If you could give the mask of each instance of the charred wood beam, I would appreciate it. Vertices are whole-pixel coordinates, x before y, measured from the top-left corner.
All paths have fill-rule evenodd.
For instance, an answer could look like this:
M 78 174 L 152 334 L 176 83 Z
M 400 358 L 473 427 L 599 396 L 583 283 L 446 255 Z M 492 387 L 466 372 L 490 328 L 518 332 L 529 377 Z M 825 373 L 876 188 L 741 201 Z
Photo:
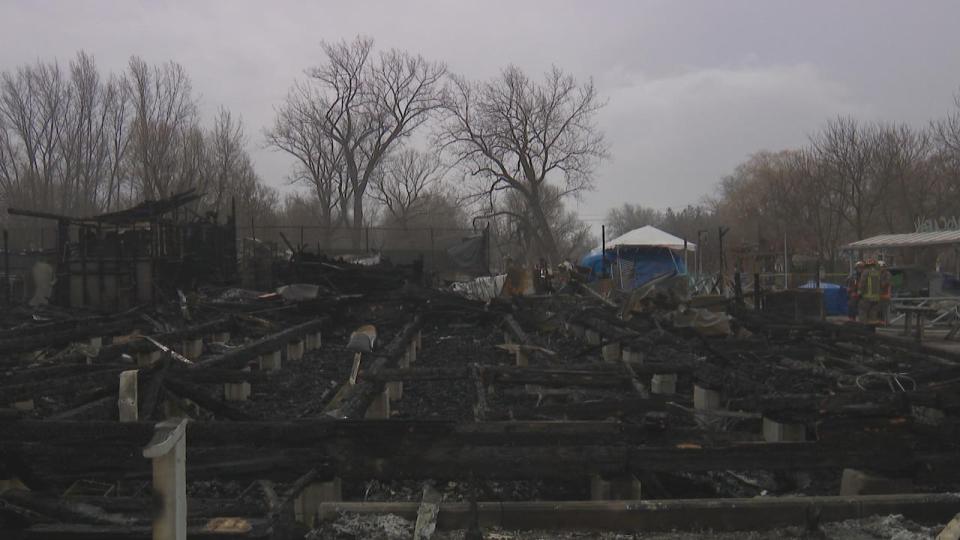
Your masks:
M 236 320 L 232 317 L 225 317 L 180 330 L 151 336 L 157 341 L 169 346 L 174 345 L 184 340 L 222 331 L 233 330 L 236 326 Z M 136 339 L 109 345 L 101 348 L 93 360 L 98 363 L 108 362 L 118 359 L 124 354 L 134 354 L 140 352 L 148 352 L 156 350 L 156 346 L 144 339 Z M 81 353 L 74 353 L 57 357 L 57 361 L 61 363 L 86 363 L 87 357 Z
M 348 419 L 355 419 L 362 418 L 371 404 L 384 389 L 384 382 L 378 379 L 380 372 L 388 368 L 395 368 L 399 365 L 399 361 L 405 353 L 410 343 L 422 325 L 422 319 L 418 314 L 414 320 L 407 324 L 402 329 L 384 349 L 375 353 L 375 359 L 372 366 L 368 370 L 368 378 L 360 379 L 334 411 L 329 411 L 331 416 Z
M 125 368 L 119 367 L 111 367 L 107 368 L 97 367 L 95 371 L 53 379 L 34 382 L 0 386 L 0 403 L 11 403 L 16 401 L 44 396 L 59 395 L 77 393 L 78 389 L 88 386 L 117 385 L 120 372 Z
M 817 521 L 826 522 L 899 514 L 919 523 L 945 523 L 960 509 L 960 496 L 950 493 L 935 494 L 872 495 L 847 497 L 837 496 L 739 498 L 715 499 L 673 499 L 641 501 L 585 501 L 479 502 L 476 507 L 466 502 L 440 502 L 437 523 L 438 530 L 468 529 L 477 521 L 481 527 L 494 527 L 506 530 L 534 530 L 561 531 L 565 530 L 622 531 L 633 534 L 661 531 L 749 531 L 790 526 L 807 527 L 811 526 L 811 516 L 817 516 Z M 343 513 L 366 515 L 393 514 L 413 522 L 417 517 L 419 502 L 331 502 L 321 504 L 320 516 L 337 516 Z
M 211 412 L 216 416 L 224 419 L 246 421 L 255 420 L 255 417 L 243 411 L 229 405 L 225 402 L 212 396 L 202 387 L 168 376 L 163 381 L 163 387 L 167 390 L 180 397 L 189 399 L 201 407 Z
M 265 421 L 257 422 L 190 422 L 187 427 L 188 447 L 242 446 L 283 448 L 320 445 L 333 441 L 338 443 L 388 441 L 394 444 L 404 441 L 427 442 L 445 439 L 472 444 L 524 443 L 544 445 L 587 441 L 599 444 L 643 440 L 643 427 L 615 422 L 516 422 L 460 423 L 447 421 L 351 420 L 332 421 L 323 419 L 282 422 Z M 20 420 L 0 423 L 0 442 L 34 442 L 67 447 L 101 446 L 134 447 L 144 445 L 152 436 L 154 424 L 147 422 L 124 423 L 101 421 L 75 422 L 71 421 Z
M 190 369 L 219 368 L 242 368 L 248 362 L 257 358 L 263 354 L 272 352 L 292 341 L 300 340 L 309 333 L 314 333 L 321 330 L 326 323 L 326 318 L 322 317 L 298 325 L 277 333 L 266 336 L 249 344 L 231 350 L 227 352 L 192 365 Z
M 146 330 L 150 327 L 145 323 L 126 320 L 105 324 L 82 325 L 70 330 L 30 336 L 9 338 L 0 340 L 0 354 L 7 355 L 28 352 L 45 349 L 52 347 L 57 348 L 66 346 L 72 343 L 95 337 L 99 337 L 122 334 L 127 334 L 134 329 Z
M 9 490 L 0 494 L 0 499 L 49 517 L 61 522 L 72 522 L 129 526 L 136 524 L 136 520 L 120 514 L 108 512 L 101 508 L 85 502 L 78 502 L 66 497 L 44 497 L 33 492 L 20 490 Z
M 98 525 L 64 523 L 35 525 L 17 533 L 22 540 L 150 540 L 152 536 L 152 528 L 149 524 L 140 526 Z M 247 519 L 246 521 L 251 525 L 251 530 L 247 532 L 228 532 L 211 529 L 204 524 L 188 524 L 187 531 L 187 537 L 191 539 L 234 540 L 248 540 L 262 538 L 272 538 L 268 523 L 264 520 Z

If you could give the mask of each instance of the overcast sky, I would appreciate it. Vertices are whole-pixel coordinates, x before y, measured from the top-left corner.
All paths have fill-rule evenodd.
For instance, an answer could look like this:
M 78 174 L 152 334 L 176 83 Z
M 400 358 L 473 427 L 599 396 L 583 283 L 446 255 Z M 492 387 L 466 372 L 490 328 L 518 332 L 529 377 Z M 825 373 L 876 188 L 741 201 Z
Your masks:
M 243 116 L 258 173 L 272 185 L 283 187 L 290 160 L 263 147 L 262 129 L 272 121 L 273 108 L 304 69 L 320 61 L 320 42 L 369 34 L 380 47 L 405 49 L 448 64 L 451 70 L 476 78 L 489 77 L 511 62 L 533 73 L 542 73 L 553 63 L 582 78 L 593 77 L 609 103 L 598 118 L 611 146 L 612 158 L 597 171 L 597 191 L 587 194 L 577 206 L 583 218 L 597 219 L 610 207 L 626 201 L 662 208 L 695 202 L 714 189 L 715 183 L 754 151 L 798 146 L 827 119 L 839 114 L 920 124 L 949 111 L 960 82 L 960 1 L 890 1 L 556 1 L 342 1 L 177 2 L 0 0 L 0 70 L 39 59 L 69 59 L 80 48 L 94 55 L 102 69 L 120 71 L 133 53 L 155 63 L 171 59 L 182 64 L 191 76 L 207 120 L 220 103 Z

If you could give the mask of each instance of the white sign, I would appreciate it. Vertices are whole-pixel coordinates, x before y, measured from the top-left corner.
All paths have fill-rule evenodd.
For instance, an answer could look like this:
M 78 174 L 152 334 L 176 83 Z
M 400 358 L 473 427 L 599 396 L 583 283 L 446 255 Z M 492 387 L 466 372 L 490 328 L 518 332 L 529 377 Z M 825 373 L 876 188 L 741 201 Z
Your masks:
M 960 230 L 960 222 L 956 216 L 948 218 L 942 216 L 938 218 L 929 219 L 917 218 L 915 222 L 915 232 L 919 233 L 945 231 L 951 231 Z

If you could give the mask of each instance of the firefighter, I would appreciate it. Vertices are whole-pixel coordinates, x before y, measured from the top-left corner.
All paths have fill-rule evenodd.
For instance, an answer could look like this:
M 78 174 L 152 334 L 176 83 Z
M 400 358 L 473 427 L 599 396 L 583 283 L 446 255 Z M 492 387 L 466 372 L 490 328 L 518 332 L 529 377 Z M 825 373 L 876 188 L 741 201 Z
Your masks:
M 848 304 L 848 320 L 855 321 L 858 315 L 859 291 L 859 284 L 864 267 L 864 261 L 857 261 L 851 274 L 847 280 Z
M 889 320 L 889 311 L 891 302 L 892 290 L 892 276 L 885 262 L 881 260 L 878 262 L 880 295 L 879 302 L 879 313 L 881 324 L 886 325 Z
M 867 324 L 876 324 L 879 320 L 879 316 L 881 285 L 881 273 L 878 265 L 876 259 L 868 259 L 858 284 L 859 302 L 859 320 Z

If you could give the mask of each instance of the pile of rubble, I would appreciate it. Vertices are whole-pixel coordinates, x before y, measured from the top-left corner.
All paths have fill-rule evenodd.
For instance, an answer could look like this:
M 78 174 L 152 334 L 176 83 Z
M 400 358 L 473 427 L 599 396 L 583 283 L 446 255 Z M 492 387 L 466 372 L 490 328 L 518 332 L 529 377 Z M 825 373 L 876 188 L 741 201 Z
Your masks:
M 575 282 L 557 294 L 480 300 L 423 286 L 422 268 L 356 265 L 303 256 L 290 263 L 288 285 L 268 292 L 206 287 L 168 303 L 106 315 L 59 309 L 8 312 L 0 338 L 0 530 L 11 538 L 146 538 L 164 519 L 182 519 L 192 537 L 283 538 L 450 538 L 477 533 L 487 538 L 579 537 L 572 531 L 745 530 L 792 526 L 842 537 L 843 520 L 902 513 L 905 531 L 920 531 L 915 522 L 944 524 L 960 510 L 960 356 L 879 335 L 865 327 L 747 310 L 726 299 L 691 299 L 667 281 L 627 294 L 602 295 Z M 185 452 L 185 482 L 179 486 L 157 481 L 168 452 Z M 185 501 L 186 509 L 168 505 L 155 512 L 153 500 Z

